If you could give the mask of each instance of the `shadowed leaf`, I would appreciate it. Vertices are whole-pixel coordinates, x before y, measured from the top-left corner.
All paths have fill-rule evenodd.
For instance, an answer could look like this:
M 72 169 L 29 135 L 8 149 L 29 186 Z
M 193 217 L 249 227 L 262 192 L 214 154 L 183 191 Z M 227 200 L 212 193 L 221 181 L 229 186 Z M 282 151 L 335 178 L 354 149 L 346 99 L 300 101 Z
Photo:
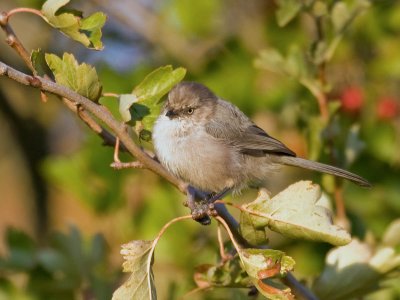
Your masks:
M 42 49 L 32 50 L 30 58 L 33 66 L 39 76 L 43 76 L 46 74 L 50 74 L 48 73 L 50 70 L 45 59 L 45 54 L 43 50 Z
M 396 254 L 395 250 L 390 247 L 383 247 L 375 250 L 369 245 L 354 239 L 351 243 L 345 246 L 336 248 L 330 251 L 326 258 L 326 266 L 321 275 L 314 283 L 313 289 L 320 299 L 333 300 L 358 299 L 377 289 L 383 281 L 391 277 L 391 274 L 396 274 L 400 269 L 400 255 Z

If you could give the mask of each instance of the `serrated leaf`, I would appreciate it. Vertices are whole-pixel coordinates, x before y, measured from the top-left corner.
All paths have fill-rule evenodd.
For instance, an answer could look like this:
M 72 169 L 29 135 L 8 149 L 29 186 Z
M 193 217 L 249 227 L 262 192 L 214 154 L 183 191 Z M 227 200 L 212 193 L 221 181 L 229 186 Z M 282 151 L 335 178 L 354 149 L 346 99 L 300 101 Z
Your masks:
M 56 82 L 60 84 L 68 87 L 80 94 L 94 101 L 97 101 L 101 95 L 102 87 L 95 68 L 85 63 L 79 64 L 78 63 L 72 54 L 64 53 L 63 57 L 61 58 L 53 54 L 46 54 L 45 58 L 48 65 L 54 74 Z
M 115 291 L 113 295 L 112 300 L 146 299 L 153 300 L 157 299 L 155 286 L 154 283 L 154 278 L 151 267 L 152 267 L 153 241 L 147 241 L 139 240 L 137 241 L 133 241 L 122 246 L 121 254 L 123 254 L 125 261 L 123 264 L 123 271 L 132 273 L 126 282 Z
M 285 255 L 282 251 L 270 249 L 255 249 L 247 248 L 245 249 L 239 249 L 238 253 L 242 262 L 243 266 L 247 273 L 251 278 L 257 289 L 265 296 L 269 299 L 293 299 L 290 289 L 286 286 L 273 280 L 273 277 L 278 277 L 285 276 L 287 272 L 293 269 L 295 262 L 291 257 Z
M 71 38 L 81 43 L 85 46 L 97 50 L 101 50 L 103 47 L 101 40 L 102 33 L 101 29 L 105 23 L 106 19 L 106 15 L 101 12 L 97 12 L 86 18 L 82 18 L 82 13 L 78 11 L 68 10 L 64 9 L 64 6 L 70 2 L 70 0 L 47 0 L 42 7 L 43 18 L 52 26 Z
M 278 25 L 282 27 L 288 24 L 300 11 L 302 7 L 302 2 L 297 0 L 278 0 L 277 3 L 278 7 L 279 7 L 276 13 L 276 14 Z
M 36 49 L 38 50 L 33 50 L 31 53 L 30 59 L 34 68 L 39 76 L 43 76 L 49 72 L 50 70 L 46 62 L 45 58 L 45 54 L 43 50 L 41 49 Z
M 354 299 L 359 298 L 377 289 L 383 281 L 387 280 L 395 272 L 400 271 L 400 255 L 396 254 L 393 248 L 389 247 L 385 247 L 381 248 L 376 251 L 369 245 L 361 242 L 355 239 L 348 245 L 331 250 L 326 257 L 326 266 L 321 275 L 313 284 L 313 289 L 320 299 L 331 300 L 337 300 Z
M 243 206 L 247 212 L 241 212 L 249 215 L 253 220 L 255 227 L 259 229 L 267 227 L 288 237 L 297 238 L 302 238 L 311 240 L 328 242 L 334 245 L 343 245 L 348 244 L 351 240 L 351 236 L 343 229 L 333 224 L 331 212 L 326 208 L 316 204 L 321 195 L 321 191 L 319 186 L 309 181 L 300 181 L 291 185 L 271 199 L 265 191 L 261 191 L 257 199 L 250 203 Z M 253 212 L 254 214 L 248 213 Z
M 182 68 L 173 69 L 172 66 L 165 66 L 159 68 L 148 74 L 142 82 L 133 89 L 132 94 L 121 96 L 119 109 L 124 121 L 126 122 L 131 121 L 135 122 L 137 121 L 141 121 L 144 130 L 151 131 L 154 123 L 160 112 L 162 104 L 161 104 L 160 100 L 171 88 L 182 80 L 186 74 L 186 70 Z

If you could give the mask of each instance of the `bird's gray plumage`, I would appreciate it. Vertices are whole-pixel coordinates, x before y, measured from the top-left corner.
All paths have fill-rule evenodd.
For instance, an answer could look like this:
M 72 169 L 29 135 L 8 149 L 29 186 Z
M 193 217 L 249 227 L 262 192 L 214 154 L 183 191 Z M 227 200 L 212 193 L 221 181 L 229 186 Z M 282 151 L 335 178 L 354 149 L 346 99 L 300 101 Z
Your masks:
M 156 123 L 153 134 L 156 152 L 162 164 L 175 174 L 195 187 L 207 192 L 219 192 L 226 188 L 240 189 L 251 183 L 256 183 L 264 180 L 270 176 L 271 170 L 282 165 L 290 165 L 318 171 L 345 178 L 362 186 L 370 186 L 366 180 L 359 176 L 336 167 L 296 157 L 295 153 L 278 140 L 270 136 L 266 132 L 256 125 L 242 112 L 234 105 L 217 97 L 206 86 L 193 82 L 182 82 L 174 87 L 170 93 L 164 109 Z

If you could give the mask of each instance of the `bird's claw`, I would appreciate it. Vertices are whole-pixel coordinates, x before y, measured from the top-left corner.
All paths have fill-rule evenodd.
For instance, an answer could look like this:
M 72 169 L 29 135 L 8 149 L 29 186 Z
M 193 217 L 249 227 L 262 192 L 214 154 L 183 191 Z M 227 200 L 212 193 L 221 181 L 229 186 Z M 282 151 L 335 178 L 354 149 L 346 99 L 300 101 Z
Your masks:
M 208 225 L 212 222 L 211 221 L 210 217 L 218 215 L 217 214 L 214 204 L 209 202 L 208 199 L 206 199 L 198 201 L 193 201 L 192 203 L 188 203 L 191 210 L 191 214 L 193 219 L 200 223 L 204 225 Z

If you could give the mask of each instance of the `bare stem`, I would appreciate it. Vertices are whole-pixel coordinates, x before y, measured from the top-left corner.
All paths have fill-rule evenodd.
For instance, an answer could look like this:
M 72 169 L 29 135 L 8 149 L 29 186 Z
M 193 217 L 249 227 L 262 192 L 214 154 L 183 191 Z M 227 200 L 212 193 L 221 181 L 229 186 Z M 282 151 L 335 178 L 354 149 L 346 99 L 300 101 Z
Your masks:
M 9 16 L 6 12 L 2 12 L 0 15 L 0 25 L 3 30 L 6 34 L 6 40 L 7 44 L 13 48 L 19 55 L 24 61 L 25 63 L 33 73 L 35 75 L 37 74 L 34 68 L 30 59 L 30 55 L 29 54 L 15 34 L 13 30 L 9 24 L 8 23 L 8 16 Z
M 16 8 L 9 11 L 8 10 L 7 17 L 8 19 L 14 15 L 18 13 L 29 13 L 34 14 L 43 18 L 43 15 L 41 11 L 36 9 L 31 8 L 27 8 L 21 7 L 20 8 Z
M 102 96 L 105 97 L 111 97 L 118 98 L 120 95 L 119 94 L 107 92 L 108 93 L 103 93 Z
M 148 155 L 137 145 L 134 142 L 126 130 L 126 125 L 116 120 L 112 115 L 105 107 L 95 103 L 68 88 L 41 77 L 33 77 L 18 71 L 0 61 L 0 75 L 6 76 L 22 84 L 36 87 L 42 90 L 68 99 L 82 106 L 86 110 L 101 121 L 111 129 L 121 141 L 129 152 L 146 167 L 155 173 L 163 177 L 180 190 L 181 192 L 186 193 L 186 183 L 180 180 L 167 171 L 163 166 Z

